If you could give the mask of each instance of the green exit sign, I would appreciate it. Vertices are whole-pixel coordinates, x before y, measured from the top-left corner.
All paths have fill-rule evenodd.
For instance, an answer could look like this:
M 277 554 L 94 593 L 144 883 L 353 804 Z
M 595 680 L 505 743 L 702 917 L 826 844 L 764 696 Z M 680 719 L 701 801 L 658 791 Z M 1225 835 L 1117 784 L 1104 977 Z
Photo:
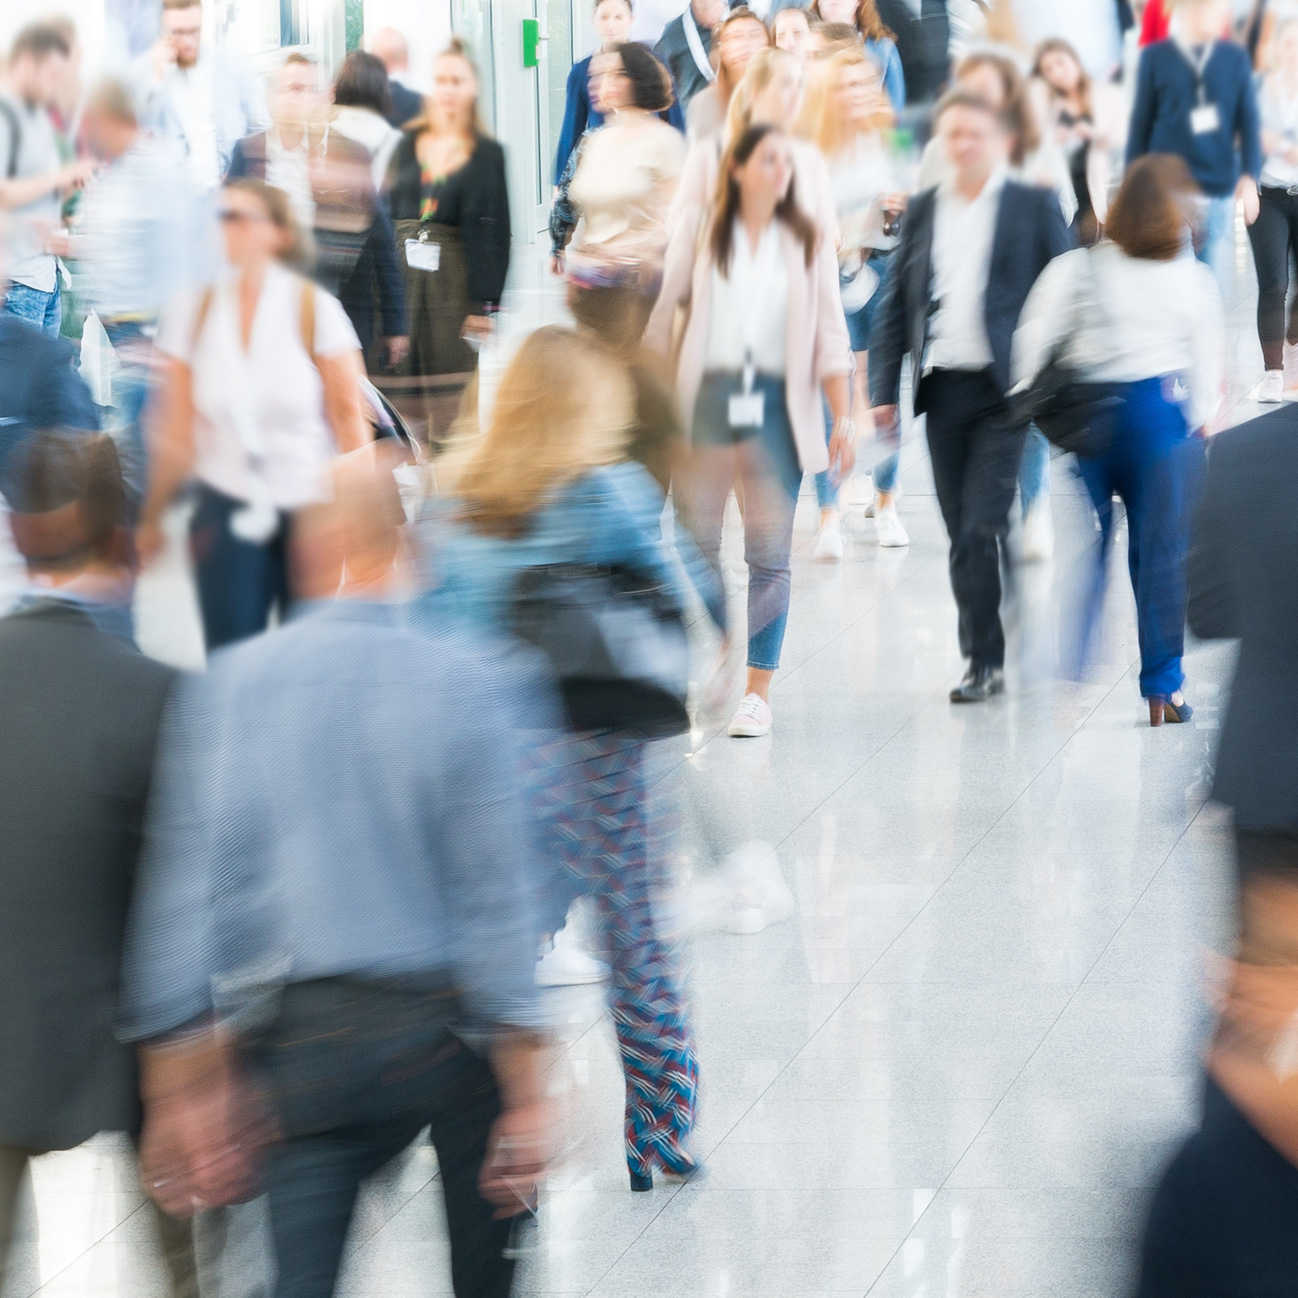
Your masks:
M 523 19 L 522 26 L 523 66 L 527 68 L 537 67 L 539 62 L 539 49 L 540 39 L 539 21 L 535 19 Z

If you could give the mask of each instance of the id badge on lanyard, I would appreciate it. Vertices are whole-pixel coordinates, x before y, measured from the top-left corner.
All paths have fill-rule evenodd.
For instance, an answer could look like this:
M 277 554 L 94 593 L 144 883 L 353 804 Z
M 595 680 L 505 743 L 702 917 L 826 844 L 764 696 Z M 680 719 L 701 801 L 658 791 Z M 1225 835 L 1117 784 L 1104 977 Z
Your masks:
M 1180 47 L 1194 73 L 1195 85 L 1195 104 L 1190 113 L 1191 132 L 1196 136 L 1215 133 L 1221 128 L 1220 115 L 1217 105 L 1206 100 L 1204 75 L 1214 49 L 1213 41 L 1204 45 L 1203 53 L 1196 58 L 1188 48 Z
M 760 391 L 754 392 L 755 370 L 750 351 L 746 356 L 742 377 L 742 392 L 730 396 L 728 406 L 728 422 L 731 429 L 760 428 L 764 422 L 764 393 Z

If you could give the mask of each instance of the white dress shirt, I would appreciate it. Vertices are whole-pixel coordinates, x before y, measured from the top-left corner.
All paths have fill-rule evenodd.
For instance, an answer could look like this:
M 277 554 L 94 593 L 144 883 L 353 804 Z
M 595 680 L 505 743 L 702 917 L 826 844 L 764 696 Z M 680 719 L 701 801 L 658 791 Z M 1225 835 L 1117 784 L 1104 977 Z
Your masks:
M 712 295 L 705 371 L 740 371 L 749 360 L 764 375 L 784 376 L 786 370 L 788 278 L 778 219 L 773 218 L 762 234 L 754 253 L 742 222 L 736 216 L 729 273 L 724 277 L 715 265 L 712 271 Z
M 265 134 L 266 162 L 266 182 L 283 191 L 289 199 L 296 221 L 302 230 L 309 231 L 314 227 L 316 207 L 311 172 L 311 155 L 307 131 L 303 130 L 298 145 L 290 149 L 282 144 L 278 130 L 272 126 Z
M 933 299 L 937 307 L 930 326 L 924 369 L 982 370 L 993 366 L 993 356 L 985 322 L 985 301 L 995 230 L 1006 172 L 1003 166 L 994 171 L 972 202 L 958 193 L 952 181 L 944 181 L 937 189 L 932 247 Z
M 173 102 L 179 118 L 186 147 L 191 181 L 201 192 L 210 192 L 220 185 L 223 169 L 217 137 L 214 77 L 210 60 L 200 55 L 198 62 L 190 68 L 173 68 L 167 75 Z

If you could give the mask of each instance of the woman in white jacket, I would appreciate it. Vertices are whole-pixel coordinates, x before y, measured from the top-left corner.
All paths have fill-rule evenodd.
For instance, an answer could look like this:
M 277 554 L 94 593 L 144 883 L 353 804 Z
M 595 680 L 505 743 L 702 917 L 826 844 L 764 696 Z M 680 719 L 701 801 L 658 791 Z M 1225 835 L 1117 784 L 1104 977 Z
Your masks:
M 1153 154 L 1132 165 L 1109 211 L 1105 242 L 1058 257 L 1041 275 L 1028 298 L 1014 339 L 1013 370 L 1016 387 L 1030 383 L 1047 364 L 1060 338 L 1071 330 L 1071 363 L 1082 367 L 1088 380 L 1117 384 L 1122 398 L 1106 425 L 1111 437 L 1104 453 L 1079 459 L 1079 469 L 1098 516 L 1102 535 L 1083 602 L 1074 668 L 1081 665 L 1102 599 L 1104 564 L 1113 530 L 1112 496 L 1119 495 L 1126 507 L 1129 535 L 1129 568 L 1137 609 L 1141 661 L 1140 690 L 1149 705 L 1150 725 L 1186 721 L 1193 714 L 1183 695 L 1182 656 L 1187 597 L 1186 570 L 1190 516 L 1203 463 L 1203 432 L 1210 427 L 1224 388 L 1226 343 L 1223 309 L 1212 271 L 1194 259 L 1188 231 L 1192 196 L 1197 190 L 1181 158 Z

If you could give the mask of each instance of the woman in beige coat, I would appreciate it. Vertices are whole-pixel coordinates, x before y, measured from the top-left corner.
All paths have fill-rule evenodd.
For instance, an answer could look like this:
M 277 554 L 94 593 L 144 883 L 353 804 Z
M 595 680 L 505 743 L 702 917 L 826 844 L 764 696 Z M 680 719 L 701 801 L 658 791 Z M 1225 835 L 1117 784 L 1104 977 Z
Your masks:
M 793 517 L 802 474 L 832 468 L 839 476 L 849 472 L 855 459 L 847 389 L 851 361 L 833 241 L 820 233 L 796 203 L 791 142 L 776 126 L 752 125 L 732 143 L 721 164 L 716 203 L 704 238 L 691 237 L 686 226 L 674 232 L 665 261 L 663 287 L 644 338 L 647 348 L 668 356 L 679 310 L 687 311 L 676 364 L 677 392 L 692 445 L 688 467 L 676 489 L 682 512 L 705 556 L 718 565 L 724 509 L 732 482 L 742 484 L 748 587 L 748 668 L 746 694 L 729 727 L 732 737 L 756 737 L 770 732 L 769 687 L 778 664 L 788 614 Z M 835 432 L 826 448 L 821 391 L 832 412 Z

